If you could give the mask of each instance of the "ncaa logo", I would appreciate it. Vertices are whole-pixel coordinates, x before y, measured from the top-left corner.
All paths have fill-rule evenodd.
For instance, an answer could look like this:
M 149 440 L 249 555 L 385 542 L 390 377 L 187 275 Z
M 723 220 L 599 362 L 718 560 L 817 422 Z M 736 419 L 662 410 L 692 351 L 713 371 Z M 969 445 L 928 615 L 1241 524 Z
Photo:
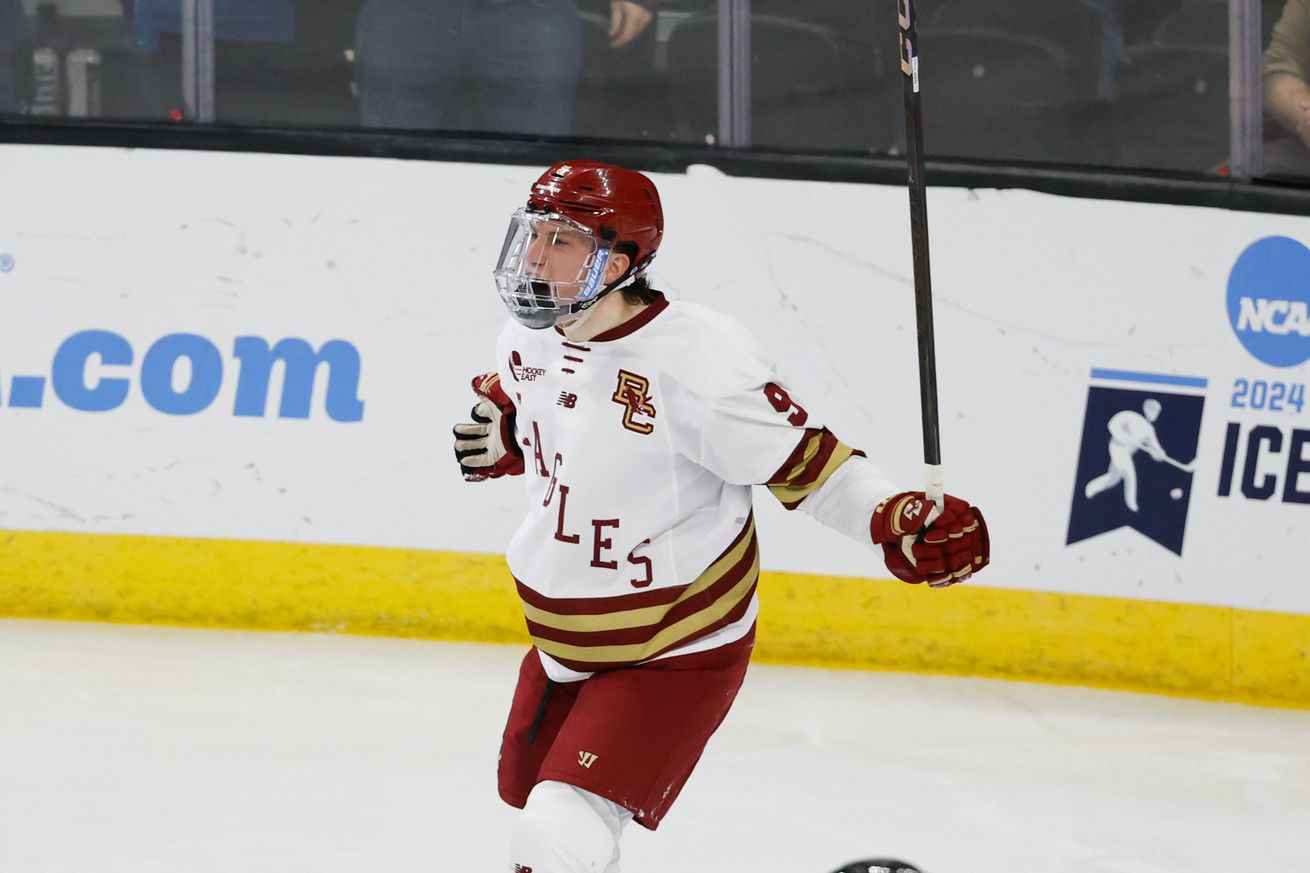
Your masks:
M 1278 367 L 1294 367 L 1310 359 L 1310 248 L 1288 237 L 1267 237 L 1252 244 L 1239 257 L 1230 274 L 1227 291 L 1227 310 L 1230 323 L 1240 342 L 1255 357 L 1267 365 Z

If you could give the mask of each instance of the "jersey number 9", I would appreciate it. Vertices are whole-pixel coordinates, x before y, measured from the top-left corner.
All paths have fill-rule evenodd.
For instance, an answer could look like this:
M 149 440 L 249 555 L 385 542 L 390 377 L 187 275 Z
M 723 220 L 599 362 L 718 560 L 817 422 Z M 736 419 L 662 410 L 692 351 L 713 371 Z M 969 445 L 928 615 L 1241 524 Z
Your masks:
M 808 413 L 799 405 L 794 402 L 787 391 L 776 383 L 770 382 L 764 386 L 764 394 L 775 411 L 787 415 L 788 422 L 794 426 L 801 427 L 808 419 Z

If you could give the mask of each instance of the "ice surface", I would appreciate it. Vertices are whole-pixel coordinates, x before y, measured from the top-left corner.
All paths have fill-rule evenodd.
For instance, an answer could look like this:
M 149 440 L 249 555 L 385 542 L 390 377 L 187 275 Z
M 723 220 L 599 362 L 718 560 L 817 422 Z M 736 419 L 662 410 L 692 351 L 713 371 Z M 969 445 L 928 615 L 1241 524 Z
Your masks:
M 0 620 L 0 870 L 4 873 L 430 873 L 504 873 L 506 834 L 513 813 L 496 797 L 494 776 L 499 737 L 522 651 L 507 647 L 318 635 L 268 634 Z M 1180 873 L 1226 866 L 1290 873 L 1310 870 L 1310 713 L 1006 682 L 755 665 L 728 720 L 658 834 L 631 827 L 624 839 L 624 873 L 822 873 L 860 857 L 893 854 L 931 873 Z

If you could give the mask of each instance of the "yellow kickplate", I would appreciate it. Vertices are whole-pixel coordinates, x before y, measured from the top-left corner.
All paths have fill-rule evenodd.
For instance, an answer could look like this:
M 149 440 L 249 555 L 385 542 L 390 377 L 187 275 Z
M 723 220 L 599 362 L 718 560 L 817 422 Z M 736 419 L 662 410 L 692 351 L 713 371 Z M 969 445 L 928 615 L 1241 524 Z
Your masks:
M 1310 616 L 1159 602 L 962 585 L 939 591 L 892 581 L 765 572 L 760 582 L 761 613 L 757 660 L 780 663 L 970 675 L 1142 691 L 1310 709 Z M 470 641 L 528 643 L 521 610 L 503 558 L 497 555 L 351 546 L 160 537 L 0 531 L 0 616 L 266 630 L 318 631 Z

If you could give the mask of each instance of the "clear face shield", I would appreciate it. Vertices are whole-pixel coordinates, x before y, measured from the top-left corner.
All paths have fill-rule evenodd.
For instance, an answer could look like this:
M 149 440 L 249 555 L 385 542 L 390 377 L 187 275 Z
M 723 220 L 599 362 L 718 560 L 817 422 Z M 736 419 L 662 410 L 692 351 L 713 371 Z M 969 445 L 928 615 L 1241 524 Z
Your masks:
M 560 320 L 583 311 L 596 301 L 605 287 L 604 279 L 611 252 L 583 225 L 558 215 L 534 213 L 519 208 L 512 217 L 500 258 L 494 274 L 499 295 L 515 319 L 529 328 L 538 329 L 552 327 Z

